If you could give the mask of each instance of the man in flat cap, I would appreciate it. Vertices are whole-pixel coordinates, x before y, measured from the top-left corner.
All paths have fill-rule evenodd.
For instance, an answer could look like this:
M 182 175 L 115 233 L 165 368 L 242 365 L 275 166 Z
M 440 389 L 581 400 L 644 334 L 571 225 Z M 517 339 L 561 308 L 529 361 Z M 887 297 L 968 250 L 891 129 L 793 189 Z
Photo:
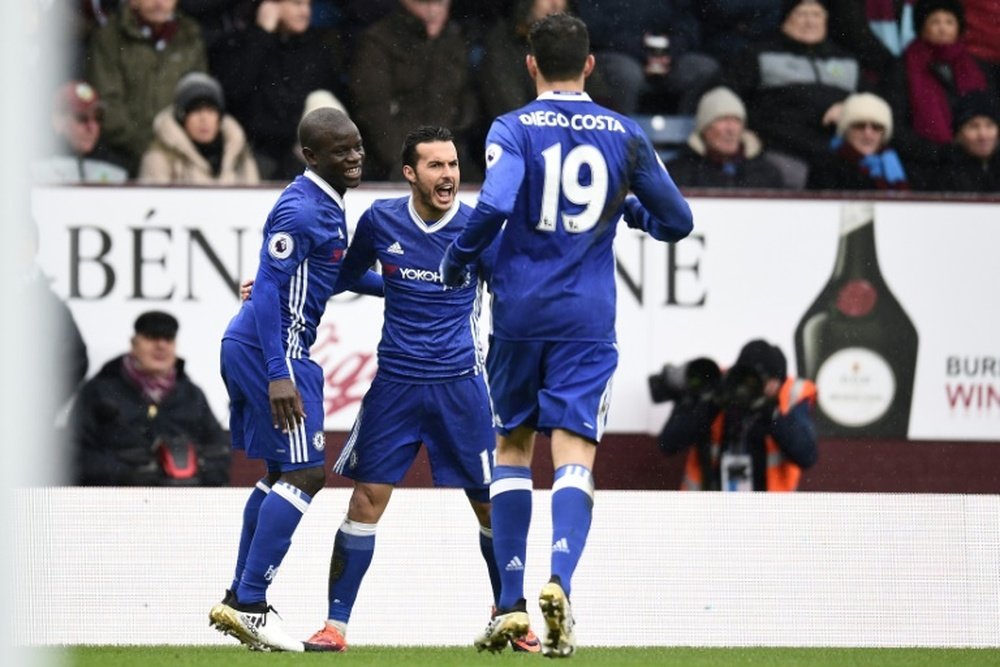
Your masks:
M 212 413 L 202 390 L 192 382 L 176 352 L 177 318 L 161 310 L 141 313 L 135 321 L 130 350 L 106 363 L 81 389 L 71 412 L 70 427 L 76 451 L 75 480 L 79 485 L 184 486 L 217 486 L 229 484 L 230 449 L 220 425 Z

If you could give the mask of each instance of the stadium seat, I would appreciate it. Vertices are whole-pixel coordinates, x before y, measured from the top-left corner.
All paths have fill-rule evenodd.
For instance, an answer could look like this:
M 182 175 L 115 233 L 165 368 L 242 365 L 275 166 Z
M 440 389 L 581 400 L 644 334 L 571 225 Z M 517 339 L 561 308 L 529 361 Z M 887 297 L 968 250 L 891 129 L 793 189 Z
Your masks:
M 694 128 L 695 120 L 693 116 L 685 115 L 667 115 L 653 114 L 651 115 L 633 115 L 632 117 L 649 137 L 661 158 L 665 162 L 674 157 L 687 140 Z

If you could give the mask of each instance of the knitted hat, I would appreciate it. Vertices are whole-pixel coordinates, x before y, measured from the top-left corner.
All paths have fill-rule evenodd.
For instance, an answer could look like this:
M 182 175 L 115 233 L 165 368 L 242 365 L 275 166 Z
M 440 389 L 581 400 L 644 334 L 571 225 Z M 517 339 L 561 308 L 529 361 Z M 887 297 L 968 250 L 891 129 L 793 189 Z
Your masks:
M 956 132 L 969 121 L 978 116 L 984 116 L 991 119 L 1000 126 L 1000 100 L 994 95 L 986 91 L 974 91 L 963 96 L 957 101 L 953 114 L 953 131 Z
M 161 338 L 173 340 L 176 336 L 179 326 L 177 319 L 168 313 L 160 311 L 147 311 L 138 316 L 134 324 L 134 330 L 136 334 L 144 336 L 148 338 Z
M 781 10 L 781 24 L 785 21 L 795 8 L 802 4 L 810 2 L 814 2 L 824 7 L 824 9 L 828 9 L 826 0 L 783 0 Z
M 837 126 L 837 135 L 842 137 L 850 126 L 859 122 L 871 122 L 879 124 L 885 127 L 884 140 L 887 144 L 892 135 L 893 128 L 892 113 L 888 104 L 879 96 L 869 93 L 858 93 L 848 96 L 844 102 L 844 107 Z
M 919 36 L 922 31 L 924 24 L 929 16 L 936 11 L 945 11 L 954 15 L 958 21 L 960 33 L 964 31 L 964 12 L 961 3 L 957 0 L 917 0 L 913 9 L 913 26 L 915 34 Z
M 728 88 L 720 86 L 705 93 L 700 99 L 697 107 L 695 119 L 695 133 L 699 134 L 714 121 L 720 118 L 730 116 L 736 117 L 743 121 L 746 121 L 746 110 L 744 104 L 736 94 Z
M 324 89 L 318 89 L 309 93 L 305 100 L 302 119 L 311 112 L 320 108 L 333 108 L 341 111 L 346 114 L 347 110 L 341 101 L 329 91 Z
M 221 114 L 224 109 L 224 97 L 222 88 L 218 81 L 207 74 L 200 72 L 191 72 L 180 79 L 175 89 L 174 98 L 174 114 L 177 121 L 182 124 L 187 114 L 200 104 L 207 104 L 215 107 Z
M 103 105 L 95 89 L 88 83 L 81 81 L 70 81 L 59 88 L 55 96 L 54 105 L 57 110 L 70 112 L 74 114 L 85 113 L 103 108 Z

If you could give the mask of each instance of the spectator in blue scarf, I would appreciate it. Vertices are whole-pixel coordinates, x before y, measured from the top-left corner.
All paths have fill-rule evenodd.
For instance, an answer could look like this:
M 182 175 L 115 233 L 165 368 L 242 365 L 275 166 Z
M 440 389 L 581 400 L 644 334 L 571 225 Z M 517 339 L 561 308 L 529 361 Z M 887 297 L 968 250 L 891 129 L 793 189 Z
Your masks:
M 909 184 L 907 174 L 895 150 L 889 147 L 893 129 L 891 109 L 884 99 L 870 93 L 852 94 L 845 100 L 843 110 L 838 122 L 836 134 L 830 142 L 831 157 L 811 164 L 806 187 L 811 190 L 909 190 Z

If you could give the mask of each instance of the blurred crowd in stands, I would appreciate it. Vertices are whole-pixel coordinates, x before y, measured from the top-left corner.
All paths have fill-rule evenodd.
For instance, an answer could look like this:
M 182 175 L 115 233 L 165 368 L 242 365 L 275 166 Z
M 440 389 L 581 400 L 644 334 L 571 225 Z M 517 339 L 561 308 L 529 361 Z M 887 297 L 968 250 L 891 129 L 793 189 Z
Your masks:
M 368 0 L 61 0 L 61 21 L 71 42 L 61 86 L 54 94 L 51 119 L 54 143 L 32 169 L 38 182 L 125 182 L 227 185 L 289 180 L 305 167 L 295 148 L 295 129 L 304 112 L 323 105 L 345 109 L 360 127 L 367 150 L 365 176 L 368 181 L 399 178 L 399 152 L 405 132 L 420 124 L 443 124 L 456 133 L 466 181 L 478 182 L 483 176 L 483 140 L 492 119 L 533 99 L 533 86 L 524 67 L 527 29 L 534 20 L 557 10 L 578 14 L 588 25 L 597 65 L 587 90 L 596 101 L 630 116 L 681 116 L 693 121 L 690 137 L 661 154 L 681 187 L 835 190 L 912 190 L 946 192 L 1000 192 L 1000 0 Z

